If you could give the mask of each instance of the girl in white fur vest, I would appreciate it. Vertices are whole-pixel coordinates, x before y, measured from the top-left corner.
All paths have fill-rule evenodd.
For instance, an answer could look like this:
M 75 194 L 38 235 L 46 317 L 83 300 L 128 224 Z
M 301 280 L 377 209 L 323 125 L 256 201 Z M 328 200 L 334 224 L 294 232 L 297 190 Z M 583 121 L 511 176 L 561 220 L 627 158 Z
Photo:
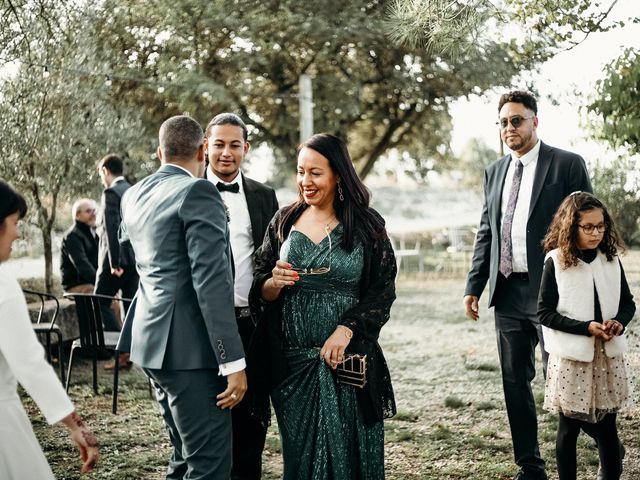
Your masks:
M 619 480 L 621 473 L 624 450 L 617 433 L 616 414 L 629 399 L 628 368 L 624 354 L 626 349 L 625 328 L 635 313 L 635 305 L 617 253 L 623 249 L 620 237 L 610 216 L 603 204 L 591 194 L 577 191 L 566 198 L 560 206 L 544 240 L 544 247 L 547 254 L 539 293 L 538 316 L 543 328 L 544 346 L 549 355 L 545 393 L 544 408 L 559 413 L 559 422 L 556 442 L 556 455 L 559 480 L 576 480 L 576 448 L 577 438 L 581 429 L 597 441 L 600 460 L 598 479 Z

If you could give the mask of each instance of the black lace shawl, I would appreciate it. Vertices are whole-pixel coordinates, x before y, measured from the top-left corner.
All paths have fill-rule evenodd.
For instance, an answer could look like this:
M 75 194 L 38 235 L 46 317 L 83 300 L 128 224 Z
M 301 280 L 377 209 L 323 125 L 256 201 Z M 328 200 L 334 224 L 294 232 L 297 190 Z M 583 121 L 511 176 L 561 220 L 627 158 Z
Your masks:
M 342 315 L 339 324 L 349 327 L 354 333 L 347 351 L 367 355 L 367 383 L 364 389 L 356 389 L 358 403 L 367 424 L 373 424 L 396 414 L 395 401 L 389 371 L 378 340 L 381 328 L 389 319 L 391 306 L 395 298 L 396 261 L 391 243 L 385 232 L 379 239 L 372 239 L 359 228 L 357 237 L 364 245 L 364 265 L 361 278 L 359 303 Z M 278 256 L 281 244 L 277 236 L 278 226 L 282 216 L 282 210 L 276 213 L 269 226 L 262 245 L 254 254 L 255 270 L 254 279 L 249 296 L 249 301 L 257 326 L 247 353 L 249 385 L 253 393 L 253 412 L 262 422 L 268 422 L 270 413 L 263 400 L 273 388 L 286 378 L 288 369 L 282 349 L 283 342 L 282 327 L 282 295 L 274 302 L 265 302 L 261 296 L 261 286 L 270 276 Z M 290 220 L 292 225 L 302 212 L 302 209 Z

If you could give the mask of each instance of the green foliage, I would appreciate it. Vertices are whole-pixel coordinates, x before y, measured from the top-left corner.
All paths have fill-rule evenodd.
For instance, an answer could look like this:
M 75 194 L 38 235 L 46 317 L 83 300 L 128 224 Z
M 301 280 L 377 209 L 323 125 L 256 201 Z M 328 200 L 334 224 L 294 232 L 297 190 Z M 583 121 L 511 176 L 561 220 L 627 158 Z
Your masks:
M 402 151 L 408 168 L 423 175 L 450 156 L 449 143 L 451 124 L 448 107 L 451 100 L 471 93 L 480 94 L 493 86 L 508 84 L 515 73 L 533 66 L 534 60 L 513 43 L 483 38 L 481 42 L 474 42 L 462 53 L 441 49 L 436 52 L 417 46 L 390 43 L 386 32 L 392 0 L 336 2 L 331 0 L 318 0 L 311 8 L 303 2 L 269 0 L 260 2 L 245 0 L 205 2 L 155 0 L 143 3 L 126 0 L 106 0 L 100 23 L 99 40 L 103 51 L 110 52 L 114 91 L 118 99 L 138 109 L 152 133 L 167 116 L 187 111 L 204 124 L 214 115 L 224 110 L 236 111 L 251 125 L 253 144 L 266 142 L 274 149 L 278 163 L 292 169 L 299 132 L 298 80 L 303 73 L 312 76 L 315 130 L 332 132 L 347 139 L 354 159 L 362 175 L 366 175 L 381 156 L 394 147 Z M 287 167 L 278 171 L 286 178 Z
M 597 117 L 597 121 L 592 123 L 592 129 L 595 137 L 607 141 L 613 148 L 624 147 L 632 154 L 640 154 L 640 49 L 629 48 L 624 51 L 620 57 L 612 62 L 605 68 L 605 77 L 597 82 L 595 98 L 586 109 Z
M 556 53 L 560 49 L 570 49 L 583 41 L 592 32 L 605 32 L 622 25 L 623 21 L 614 21 L 609 19 L 609 15 L 618 0 L 612 0 L 597 2 L 590 0 L 505 0 L 507 10 L 511 12 L 511 18 L 525 27 L 528 35 L 538 37 L 542 44 L 551 47 L 550 53 Z
M 483 187 L 482 182 L 482 176 L 486 167 L 499 158 L 499 154 L 482 140 L 474 137 L 469 140 L 459 156 L 459 160 L 455 167 L 463 172 L 462 186 L 466 188 L 481 192 Z
M 629 245 L 640 245 L 639 223 L 640 213 L 640 180 L 635 162 L 631 159 L 619 158 L 610 165 L 597 165 L 592 171 L 594 194 L 604 203 L 613 219 L 624 241 Z
M 19 32 L 14 41 L 9 41 L 4 30 L 0 36 L 2 57 L 9 56 L 14 60 L 15 71 L 2 81 L 2 95 L 0 99 L 0 123 L 4 126 L 0 144 L 0 177 L 7 178 L 22 193 L 28 197 L 30 209 L 29 218 L 42 232 L 45 259 L 45 277 L 47 290 L 52 291 L 51 234 L 60 202 L 71 202 L 78 197 L 97 193 L 99 186 L 95 173 L 95 161 L 109 151 L 125 152 L 134 140 L 141 126 L 135 116 L 114 106 L 110 99 L 108 82 L 101 76 L 92 74 L 100 71 L 99 53 L 94 42 L 95 33 L 91 28 L 92 11 L 71 1 L 42 0 L 36 4 L 28 1 L 14 2 L 12 13 L 2 26 Z
M 397 43 L 424 47 L 431 51 L 457 53 L 470 50 L 479 42 L 485 42 L 487 33 L 492 36 L 501 25 L 511 24 L 522 32 L 514 42 L 520 45 L 519 53 L 538 62 L 546 60 L 562 49 L 569 49 L 580 43 L 592 32 L 605 32 L 623 23 L 608 20 L 609 13 L 618 1 L 596 2 L 589 0 L 507 0 L 500 2 L 488 0 L 397 0 L 391 5 L 387 30 L 390 38 Z

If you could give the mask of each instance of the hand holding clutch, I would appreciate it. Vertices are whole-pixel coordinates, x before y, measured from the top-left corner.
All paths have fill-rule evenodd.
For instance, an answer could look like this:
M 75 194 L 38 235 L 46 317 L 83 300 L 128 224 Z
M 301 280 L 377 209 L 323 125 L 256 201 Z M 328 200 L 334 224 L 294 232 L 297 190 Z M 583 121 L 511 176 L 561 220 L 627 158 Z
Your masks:
M 346 357 L 343 361 L 339 363 L 336 370 L 337 376 L 337 382 L 354 386 L 363 389 L 367 382 L 366 377 L 366 363 L 367 357 L 366 355 L 362 356 L 358 354 L 353 354 Z

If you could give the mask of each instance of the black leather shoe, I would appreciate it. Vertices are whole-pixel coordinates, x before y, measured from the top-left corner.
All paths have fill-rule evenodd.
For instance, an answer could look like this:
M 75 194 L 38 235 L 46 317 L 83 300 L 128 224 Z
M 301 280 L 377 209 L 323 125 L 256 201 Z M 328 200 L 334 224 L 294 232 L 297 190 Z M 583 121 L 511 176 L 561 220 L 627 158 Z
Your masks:
M 620 468 L 620 472 L 622 472 L 622 461 L 625 457 L 626 451 L 625 447 L 621 444 L 620 445 L 620 464 L 621 462 Z M 604 480 L 604 472 L 600 463 L 599 466 L 596 479 L 599 480 Z
M 513 479 L 514 480 L 548 480 L 548 478 L 545 472 L 535 473 L 526 472 L 523 470 L 521 468 Z

